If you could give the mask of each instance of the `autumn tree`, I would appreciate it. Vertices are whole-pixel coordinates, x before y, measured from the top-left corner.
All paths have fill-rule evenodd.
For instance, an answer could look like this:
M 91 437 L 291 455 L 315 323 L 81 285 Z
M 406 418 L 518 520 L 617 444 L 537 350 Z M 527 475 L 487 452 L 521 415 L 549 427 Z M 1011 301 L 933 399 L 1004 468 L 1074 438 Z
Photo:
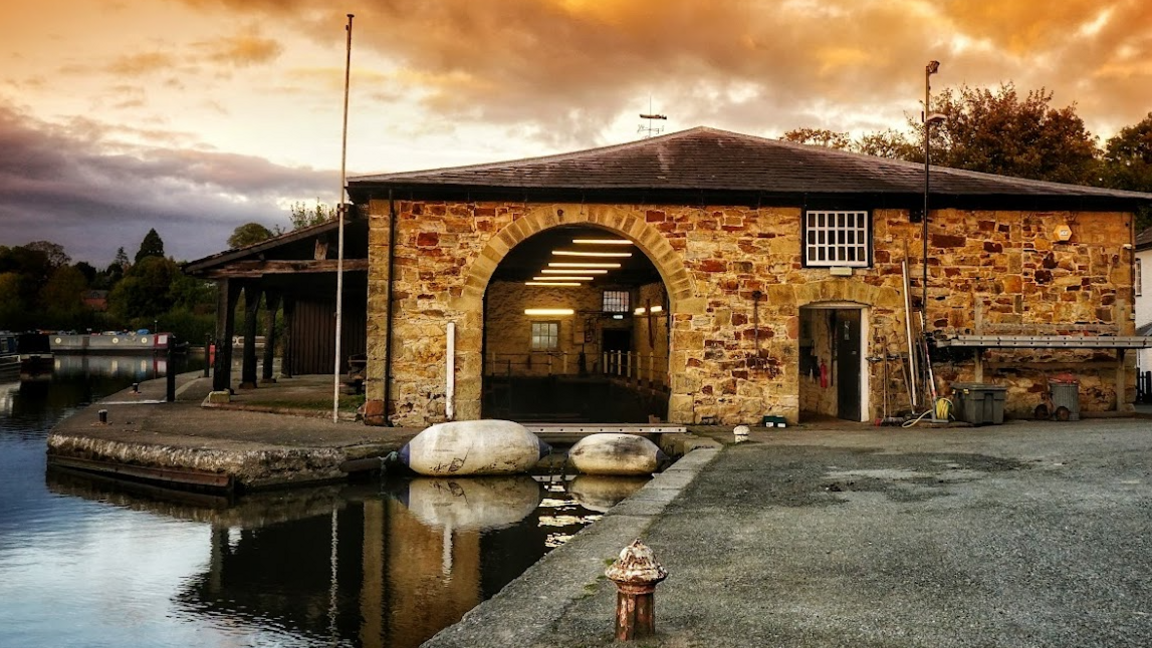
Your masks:
M 852 140 L 847 132 L 838 132 L 825 129 L 798 128 L 783 133 L 782 140 L 796 143 L 817 145 L 839 150 L 848 150 L 852 148 Z
M 147 257 L 159 257 L 163 258 L 165 254 L 163 241 L 154 228 L 151 228 L 142 241 L 134 259 L 136 263 Z
M 932 100 L 931 112 L 943 114 L 943 121 L 931 129 L 932 163 L 950 167 L 1003 175 L 1067 183 L 1089 184 L 1098 177 L 1098 149 L 1095 137 L 1087 129 L 1073 106 L 1055 108 L 1050 105 L 1053 94 L 1044 89 L 1030 91 L 1021 97 L 1010 82 L 995 90 L 962 86 L 959 90 L 946 89 Z M 910 119 L 909 124 L 919 151 L 923 150 L 923 130 L 918 119 Z
M 241 248 L 261 242 L 271 238 L 274 236 L 273 232 L 263 225 L 255 222 L 250 222 L 237 227 L 227 241 L 230 248 Z

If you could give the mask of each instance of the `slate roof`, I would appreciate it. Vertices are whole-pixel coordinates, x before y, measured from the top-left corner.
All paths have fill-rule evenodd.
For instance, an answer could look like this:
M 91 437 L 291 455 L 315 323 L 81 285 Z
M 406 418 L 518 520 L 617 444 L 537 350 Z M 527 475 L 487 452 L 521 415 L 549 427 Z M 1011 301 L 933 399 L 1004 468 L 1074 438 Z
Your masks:
M 865 200 L 876 206 L 901 204 L 911 207 L 922 201 L 924 186 L 923 165 L 736 133 L 705 127 L 696 128 L 628 143 L 543 157 L 467 166 L 353 177 L 348 181 L 349 190 L 356 202 L 393 190 L 395 198 L 474 198 L 513 196 L 528 199 L 545 197 L 643 199 L 732 200 L 757 203 L 792 203 L 851 198 Z M 1001 208 L 1082 209 L 1086 210 L 1129 209 L 1138 204 L 1152 204 L 1151 194 L 1037 181 L 933 166 L 931 176 L 932 206 L 978 207 L 990 203 Z
M 1135 245 L 1137 250 L 1142 250 L 1152 248 L 1152 226 L 1138 233 L 1135 238 Z

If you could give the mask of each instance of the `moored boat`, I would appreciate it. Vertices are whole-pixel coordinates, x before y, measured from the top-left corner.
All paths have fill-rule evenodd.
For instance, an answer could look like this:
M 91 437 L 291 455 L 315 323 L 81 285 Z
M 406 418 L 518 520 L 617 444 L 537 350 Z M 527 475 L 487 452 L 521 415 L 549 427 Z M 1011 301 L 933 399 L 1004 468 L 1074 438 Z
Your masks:
M 47 336 L 53 353 L 65 354 L 105 353 L 126 354 L 165 354 L 172 341 L 171 334 L 163 332 L 151 333 L 146 330 L 131 332 L 107 332 L 95 334 L 72 334 L 58 333 Z

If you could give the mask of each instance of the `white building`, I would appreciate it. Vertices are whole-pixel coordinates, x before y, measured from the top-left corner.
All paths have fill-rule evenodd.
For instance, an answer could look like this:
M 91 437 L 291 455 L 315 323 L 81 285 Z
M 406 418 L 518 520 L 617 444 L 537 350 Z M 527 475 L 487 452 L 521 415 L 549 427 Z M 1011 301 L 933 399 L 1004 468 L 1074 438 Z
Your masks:
M 1148 228 L 1139 233 L 1135 240 L 1136 246 L 1134 286 L 1135 300 L 1135 321 L 1137 335 L 1152 335 L 1152 228 Z M 1152 349 L 1140 349 L 1137 355 L 1137 366 L 1140 373 L 1152 371 Z M 1149 286 L 1149 292 L 1143 292 L 1143 286 Z

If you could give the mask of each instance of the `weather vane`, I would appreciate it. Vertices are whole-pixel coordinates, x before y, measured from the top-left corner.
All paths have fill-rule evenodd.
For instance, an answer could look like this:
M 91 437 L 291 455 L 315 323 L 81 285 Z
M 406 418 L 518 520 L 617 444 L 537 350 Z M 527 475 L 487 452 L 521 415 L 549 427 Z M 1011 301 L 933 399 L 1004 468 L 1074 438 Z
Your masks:
M 638 128 L 638 133 L 645 133 L 645 138 L 649 138 L 654 135 L 659 134 L 663 131 L 663 126 L 656 126 L 653 122 L 657 120 L 667 120 L 667 116 L 662 114 L 657 114 L 652 111 L 652 102 L 650 96 L 648 113 L 638 115 L 641 119 L 646 120 L 647 124 L 640 124 Z

